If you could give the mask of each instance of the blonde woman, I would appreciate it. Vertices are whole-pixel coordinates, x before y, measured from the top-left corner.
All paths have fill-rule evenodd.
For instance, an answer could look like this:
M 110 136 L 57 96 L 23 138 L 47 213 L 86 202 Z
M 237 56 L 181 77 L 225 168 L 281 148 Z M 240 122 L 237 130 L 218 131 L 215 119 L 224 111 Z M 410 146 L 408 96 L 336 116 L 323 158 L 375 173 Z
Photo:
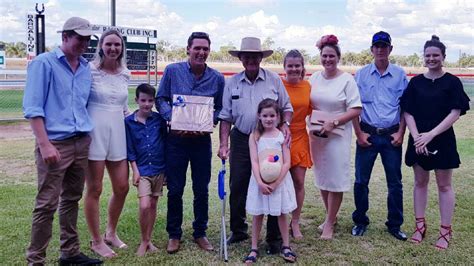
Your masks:
M 90 64 L 93 80 L 91 94 L 88 105 L 88 111 L 95 125 L 91 135 L 92 140 L 89 153 L 89 170 L 86 178 L 85 213 L 88 226 L 92 239 L 90 244 L 92 251 L 103 257 L 110 258 L 117 255 L 111 248 L 127 248 L 126 244 L 120 240 L 117 234 L 117 225 L 129 188 L 124 117 L 128 112 L 128 86 L 130 74 L 126 66 L 126 50 L 122 35 L 116 30 L 112 29 L 103 33 L 99 40 L 95 58 Z M 102 192 L 104 172 L 106 168 L 112 184 L 112 195 L 109 201 L 107 225 L 105 233 L 101 236 L 100 229 L 99 200 Z

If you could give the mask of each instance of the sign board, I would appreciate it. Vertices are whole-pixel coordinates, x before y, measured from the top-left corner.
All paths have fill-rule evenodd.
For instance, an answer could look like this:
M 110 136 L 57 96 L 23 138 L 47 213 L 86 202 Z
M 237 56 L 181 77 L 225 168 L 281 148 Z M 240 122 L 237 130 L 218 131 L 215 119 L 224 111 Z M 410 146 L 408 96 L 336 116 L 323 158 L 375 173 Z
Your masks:
M 148 57 L 149 61 L 150 71 L 156 71 L 156 60 L 157 62 L 156 53 L 156 49 L 152 50 L 149 50 L 149 55 Z
M 27 28 L 26 27 L 27 32 L 26 47 L 27 60 L 30 61 L 35 57 L 37 52 L 36 41 L 36 22 L 35 15 L 31 14 L 27 14 L 26 24 Z
M 133 28 L 114 26 L 94 24 L 90 26 L 92 27 L 92 31 L 96 33 L 102 33 L 107 30 L 112 28 L 117 30 L 124 36 L 149 37 L 147 38 L 157 38 L 157 30 L 134 28 Z
M 6 68 L 5 57 L 5 51 L 0 51 L 0 69 L 4 69 Z
M 126 42 L 127 51 L 126 58 L 127 62 L 127 66 L 129 70 L 148 70 L 148 60 L 150 60 L 150 70 L 155 70 L 156 66 L 156 44 L 141 43 L 131 42 Z M 89 62 L 94 58 L 98 40 L 91 40 L 89 46 L 87 50 L 83 55 Z M 149 53 L 154 54 L 153 61 L 151 54 L 149 57 Z

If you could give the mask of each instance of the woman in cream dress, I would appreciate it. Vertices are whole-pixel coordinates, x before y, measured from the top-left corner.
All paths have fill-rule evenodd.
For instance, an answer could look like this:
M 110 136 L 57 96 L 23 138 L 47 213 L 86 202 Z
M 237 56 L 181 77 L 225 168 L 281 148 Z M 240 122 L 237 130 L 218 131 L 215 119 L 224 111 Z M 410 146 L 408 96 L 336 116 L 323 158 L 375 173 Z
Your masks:
M 311 90 L 310 99 L 313 109 L 329 113 L 335 118 L 324 121 L 321 132 L 313 132 L 310 137 L 311 153 L 314 165 L 313 169 L 315 176 L 315 184 L 320 190 L 326 211 L 326 217 L 322 226 L 323 230 L 321 235 L 321 239 L 333 239 L 335 220 L 342 202 L 343 192 L 350 190 L 351 186 L 350 173 L 350 158 L 352 131 L 352 119 L 358 116 L 361 110 L 361 103 L 357 85 L 351 74 L 341 71 L 337 66 L 341 55 L 337 37 L 333 35 L 326 35 L 316 44 L 320 51 L 321 63 L 325 67 L 323 71 L 314 73 L 310 78 Z M 336 127 L 338 132 L 343 132 L 336 134 Z

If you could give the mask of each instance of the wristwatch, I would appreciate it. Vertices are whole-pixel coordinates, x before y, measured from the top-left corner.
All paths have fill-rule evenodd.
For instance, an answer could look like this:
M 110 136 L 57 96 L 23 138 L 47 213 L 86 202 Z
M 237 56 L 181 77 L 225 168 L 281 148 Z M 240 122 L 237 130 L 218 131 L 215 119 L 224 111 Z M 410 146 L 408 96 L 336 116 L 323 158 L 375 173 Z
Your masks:
M 289 128 L 290 126 L 290 122 L 288 121 L 284 121 L 284 125 L 285 123 Z
M 340 124 L 340 121 L 336 119 L 337 120 L 333 120 L 332 122 L 335 128 L 336 127 Z

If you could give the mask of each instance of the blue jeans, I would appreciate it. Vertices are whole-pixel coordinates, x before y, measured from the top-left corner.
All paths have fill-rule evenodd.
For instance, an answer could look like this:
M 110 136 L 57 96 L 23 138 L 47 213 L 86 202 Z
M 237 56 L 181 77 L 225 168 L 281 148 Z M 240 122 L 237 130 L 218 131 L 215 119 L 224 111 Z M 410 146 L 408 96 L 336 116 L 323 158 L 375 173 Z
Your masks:
M 166 171 L 168 192 L 167 213 L 167 224 L 166 228 L 170 239 L 181 239 L 182 235 L 182 231 L 181 227 L 183 219 L 183 202 L 182 198 L 186 181 L 186 175 L 189 161 L 191 165 L 192 188 L 194 196 L 193 205 L 194 213 L 193 230 L 194 228 L 193 237 L 198 238 L 206 236 L 206 232 L 208 220 L 208 186 L 210 181 L 211 171 L 211 140 L 209 135 L 205 136 L 191 137 L 182 137 L 174 135 L 167 136 L 166 159 Z
M 371 135 L 368 140 L 373 144 L 368 147 L 362 147 L 357 144 L 355 162 L 355 173 L 354 198 L 356 209 L 351 216 L 356 225 L 368 225 L 370 221 L 366 213 L 369 207 L 369 202 L 368 198 L 369 190 L 368 186 L 374 163 L 379 153 L 380 153 L 385 172 L 388 190 L 387 204 L 388 210 L 388 214 L 386 224 L 389 230 L 399 229 L 403 222 L 403 193 L 401 169 L 402 155 L 402 146 L 394 147 L 391 143 L 391 135 Z

